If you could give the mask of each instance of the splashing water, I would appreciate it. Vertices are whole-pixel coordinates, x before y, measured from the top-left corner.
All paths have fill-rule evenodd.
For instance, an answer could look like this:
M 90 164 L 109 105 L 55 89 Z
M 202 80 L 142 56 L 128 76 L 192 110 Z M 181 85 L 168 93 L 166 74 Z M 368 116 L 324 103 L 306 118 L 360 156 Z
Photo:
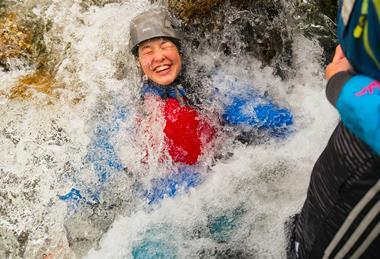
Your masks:
M 267 92 L 278 103 L 291 109 L 294 116 L 294 131 L 287 139 L 270 139 L 262 143 L 247 145 L 234 141 L 240 129 L 225 127 L 217 144 L 221 158 L 215 162 L 210 151 L 191 174 L 191 180 L 180 180 L 182 185 L 173 187 L 167 181 L 165 186 L 173 191 L 173 196 L 166 192 L 160 201 L 148 204 L 136 189 L 136 182 L 147 188 L 158 178 L 164 179 L 173 169 L 170 164 L 157 163 L 157 157 L 144 164 L 140 162 L 145 153 L 137 143 L 145 141 L 134 125 L 138 106 L 139 78 L 134 58 L 128 53 L 129 22 L 138 13 L 153 6 L 147 1 L 114 1 L 96 5 L 97 1 L 65 1 L 26 1 L 22 3 L 51 26 L 45 31 L 44 39 L 50 52 L 58 56 L 55 69 L 55 78 L 63 85 L 56 89 L 58 95 L 47 95 L 42 92 L 32 90 L 32 97 L 26 100 L 12 99 L 1 93 L 9 91 L 21 77 L 34 72 L 33 65 L 11 67 L 8 71 L 0 71 L 0 144 L 0 257 L 40 258 L 45 255 L 61 258 L 111 258 L 159 258 L 260 257 L 283 258 L 285 245 L 284 220 L 299 209 L 304 199 L 312 166 L 325 144 L 338 117 L 324 98 L 323 68 L 320 63 L 322 50 L 318 43 L 293 32 L 293 60 L 295 75 L 285 81 L 273 75 L 274 68 L 262 66 L 259 61 L 245 54 L 226 56 L 223 52 L 203 46 L 199 52 L 185 44 L 185 52 L 191 63 L 186 70 L 190 80 L 202 82 L 202 107 L 207 111 L 220 111 L 220 100 L 226 95 L 251 91 Z M 219 92 L 217 96 L 214 90 L 217 85 Z M 203 73 L 197 72 L 201 66 Z M 220 73 L 225 76 L 221 81 Z

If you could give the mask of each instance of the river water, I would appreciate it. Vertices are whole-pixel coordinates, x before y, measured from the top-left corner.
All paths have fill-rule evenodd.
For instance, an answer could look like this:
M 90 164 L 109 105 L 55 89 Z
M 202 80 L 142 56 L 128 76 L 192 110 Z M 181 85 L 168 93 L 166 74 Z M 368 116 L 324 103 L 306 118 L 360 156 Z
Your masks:
M 284 258 L 285 235 L 283 226 L 285 219 L 299 210 L 305 197 L 312 166 L 324 147 L 338 119 L 337 114 L 324 97 L 325 83 L 321 61 L 323 51 L 316 41 L 307 38 L 293 30 L 293 74 L 284 80 L 274 75 L 274 68 L 262 65 L 260 61 L 244 53 L 227 56 L 216 49 L 206 47 L 200 51 L 190 49 L 184 50 L 193 62 L 187 73 L 201 82 L 206 98 L 202 101 L 205 111 L 220 111 L 217 97 L 213 95 L 213 89 L 217 86 L 222 94 L 243 93 L 253 89 L 267 93 L 279 104 L 290 109 L 294 116 L 293 132 L 285 139 L 267 139 L 247 145 L 234 140 L 240 129 L 226 127 L 218 138 L 218 155 L 222 158 L 214 160 L 215 150 L 206 155 L 196 170 L 202 174 L 202 183 L 171 198 L 167 197 L 158 203 L 149 206 L 134 190 L 136 180 L 148 185 L 153 177 L 164 177 L 171 168 L 154 157 L 145 164 L 139 163 L 144 152 L 137 143 L 144 141 L 134 125 L 139 96 L 139 76 L 134 59 L 128 52 L 129 22 L 138 13 L 153 6 L 148 0 L 126 1 L 101 6 L 91 5 L 84 6 L 80 1 L 61 0 L 57 1 L 25 1 L 25 6 L 37 16 L 52 23 L 52 29 L 45 31 L 44 39 L 55 52 L 62 54 L 56 69 L 56 78 L 61 86 L 57 88 L 58 97 L 35 92 L 31 98 L 22 100 L 0 95 L 0 214 L 0 258 L 7 258 L 75 258 L 145 258 L 217 258 L 235 257 L 248 258 Z M 34 71 L 33 65 L 18 63 L 0 72 L 0 90 L 7 91 L 16 84 L 18 78 Z M 200 78 L 196 71 L 199 67 L 210 76 Z M 75 195 L 74 190 L 80 190 L 80 197 Z

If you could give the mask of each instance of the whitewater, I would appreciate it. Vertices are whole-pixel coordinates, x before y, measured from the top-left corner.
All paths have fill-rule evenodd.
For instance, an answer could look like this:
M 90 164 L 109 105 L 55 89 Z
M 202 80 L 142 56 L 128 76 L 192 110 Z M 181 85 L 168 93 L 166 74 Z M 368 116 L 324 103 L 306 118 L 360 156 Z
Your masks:
M 91 258 L 137 258 L 141 246 L 157 250 L 167 258 L 215 258 L 219 256 L 267 258 L 285 258 L 285 242 L 284 221 L 299 210 L 304 201 L 312 168 L 338 121 L 338 115 L 325 98 L 324 68 L 321 59 L 323 51 L 318 42 L 307 38 L 300 33 L 293 32 L 292 57 L 294 73 L 284 80 L 275 75 L 273 67 L 263 65 L 260 61 L 245 53 L 228 56 L 217 49 L 195 50 L 186 44 L 185 54 L 192 63 L 187 72 L 191 77 L 201 81 L 205 98 L 201 104 L 209 111 L 220 111 L 217 98 L 212 93 L 216 86 L 222 94 L 245 92 L 254 89 L 268 94 L 277 103 L 292 110 L 294 118 L 292 133 L 285 139 L 270 139 L 247 145 L 233 139 L 240 133 L 232 127 L 225 128 L 219 139 L 221 158 L 215 160 L 212 153 L 206 155 L 197 169 L 202 172 L 204 179 L 200 185 L 181 192 L 173 198 L 168 197 L 150 207 L 133 191 L 135 179 L 147 185 L 152 178 L 165 176 L 170 165 L 159 163 L 155 160 L 143 165 L 139 162 L 144 151 L 137 145 L 139 134 L 134 126 L 139 100 L 140 75 L 134 58 L 128 51 L 129 23 L 135 15 L 154 6 L 148 0 L 128 1 L 84 8 L 79 1 L 25 1 L 35 15 L 52 23 L 52 29 L 45 33 L 44 39 L 60 56 L 55 76 L 60 85 L 56 90 L 58 96 L 52 96 L 36 91 L 31 98 L 23 100 L 13 99 L 0 95 L 0 240 L 0 258 L 7 258 Z M 16 84 L 18 78 L 34 71 L 33 65 L 21 64 L 11 60 L 10 69 L 0 71 L 0 91 L 7 91 Z M 74 188 L 81 190 L 87 201 L 81 204 L 60 199 Z M 212 228 L 220 218 L 230 223 L 221 233 Z M 199 66 L 211 76 L 202 78 L 196 73 Z

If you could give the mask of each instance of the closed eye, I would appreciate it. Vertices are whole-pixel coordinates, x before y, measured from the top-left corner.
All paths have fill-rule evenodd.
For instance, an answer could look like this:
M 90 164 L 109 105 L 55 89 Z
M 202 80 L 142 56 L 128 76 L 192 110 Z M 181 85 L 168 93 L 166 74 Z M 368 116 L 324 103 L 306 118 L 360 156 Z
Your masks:
M 170 41 L 163 41 L 161 44 L 161 48 L 164 49 L 172 48 L 176 46 Z
M 141 52 L 142 55 L 149 55 L 153 53 L 153 49 L 151 47 L 147 46 L 146 47 L 142 47 Z

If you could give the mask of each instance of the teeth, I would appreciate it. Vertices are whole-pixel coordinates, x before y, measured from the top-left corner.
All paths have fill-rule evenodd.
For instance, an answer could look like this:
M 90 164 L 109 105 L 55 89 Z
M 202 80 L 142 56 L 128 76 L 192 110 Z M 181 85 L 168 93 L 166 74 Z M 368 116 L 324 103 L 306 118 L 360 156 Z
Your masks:
M 160 72 L 169 68 L 169 66 L 167 65 L 162 65 L 164 66 L 160 66 L 156 68 L 156 72 Z

